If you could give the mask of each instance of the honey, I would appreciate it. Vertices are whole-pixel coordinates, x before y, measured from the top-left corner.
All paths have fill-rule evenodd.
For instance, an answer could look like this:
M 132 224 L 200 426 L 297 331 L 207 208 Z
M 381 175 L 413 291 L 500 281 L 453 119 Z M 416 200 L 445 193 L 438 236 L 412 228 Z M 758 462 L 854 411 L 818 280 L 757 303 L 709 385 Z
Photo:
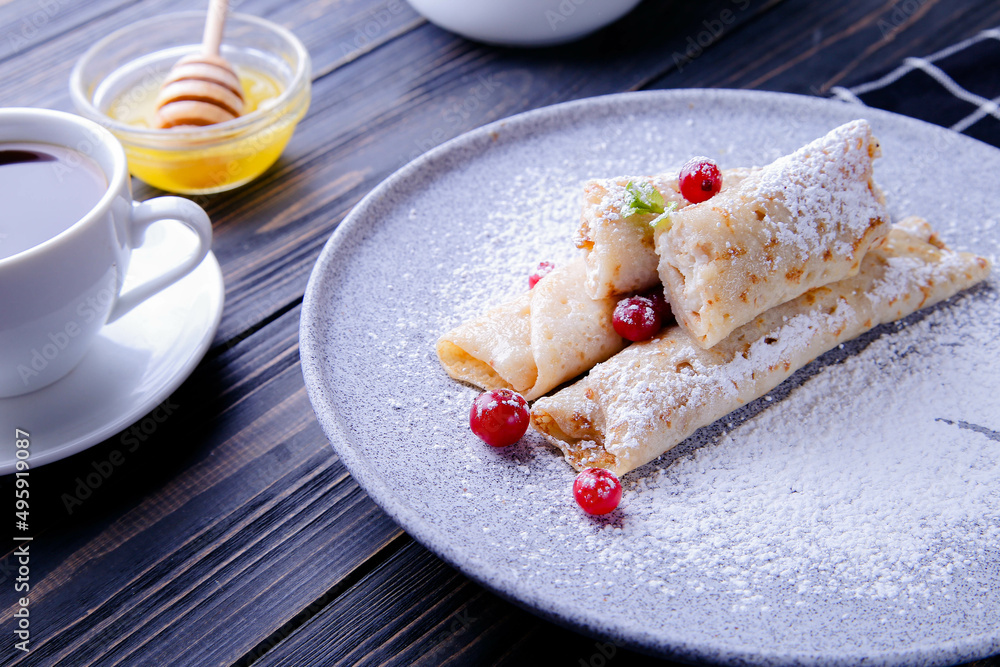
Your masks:
M 304 110 L 277 116 L 273 107 L 283 92 L 282 85 L 277 79 L 262 71 L 244 67 L 237 67 L 245 99 L 244 116 L 259 110 L 267 116 L 267 122 L 261 130 L 250 133 L 234 132 L 231 138 L 222 133 L 202 142 L 183 130 L 161 130 L 155 140 L 140 145 L 124 143 L 130 171 L 134 176 L 157 188 L 178 193 L 210 193 L 229 189 L 247 182 L 258 176 L 277 160 L 289 140 Z M 152 130 L 156 96 L 163 78 L 159 77 L 146 77 L 127 88 L 108 105 L 106 112 L 109 117 L 138 130 Z M 207 126 L 198 130 L 209 132 L 221 126 Z
M 108 129 L 124 147 L 132 175 L 155 187 L 182 194 L 207 194 L 233 189 L 256 178 L 277 161 L 308 108 L 311 97 L 311 63 L 304 45 L 288 30 L 265 19 L 238 13 L 228 14 L 219 54 L 240 77 L 247 105 L 242 116 L 199 128 L 153 129 L 155 100 L 169 71 L 183 58 L 202 53 L 203 45 L 191 42 L 192 37 L 203 33 L 206 23 L 205 11 L 187 11 L 150 17 L 130 24 L 98 40 L 77 62 L 70 76 L 70 93 L 78 112 Z

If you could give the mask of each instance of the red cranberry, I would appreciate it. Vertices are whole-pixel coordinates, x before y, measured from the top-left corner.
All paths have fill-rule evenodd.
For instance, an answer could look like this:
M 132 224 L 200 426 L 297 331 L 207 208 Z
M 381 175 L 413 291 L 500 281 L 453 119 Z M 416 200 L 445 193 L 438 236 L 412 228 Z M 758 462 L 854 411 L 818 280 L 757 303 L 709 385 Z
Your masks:
M 672 317 L 672 312 L 670 306 L 667 302 L 664 294 L 662 288 L 656 288 L 642 295 L 653 303 L 654 309 L 659 313 L 660 317 L 661 327 L 665 325 Z
M 622 487 L 617 477 L 608 470 L 600 468 L 588 468 L 580 473 L 575 480 L 573 486 L 574 497 L 579 506 L 587 513 L 593 515 L 603 515 L 609 513 L 618 507 L 622 494 Z
M 690 160 L 682 167 L 679 177 L 679 186 L 682 195 L 691 203 L 698 203 L 708 200 L 720 191 L 722 186 L 722 176 L 717 164 L 711 159 L 704 157 L 695 157 Z
M 470 412 L 470 428 L 478 437 L 488 444 L 495 447 L 505 447 L 518 441 L 526 432 L 529 421 L 528 403 L 521 395 L 509 389 L 498 389 L 480 394 L 473 402 Z
M 612 320 L 613 327 L 618 334 L 628 340 L 633 342 L 647 340 L 653 337 L 660 329 L 662 325 L 662 317 L 657 307 L 651 299 L 640 296 L 635 296 L 620 300 L 613 311 Z
M 537 284 L 540 279 L 552 271 L 555 267 L 554 263 L 547 261 L 541 261 L 538 265 L 534 273 L 529 276 L 529 289 L 531 289 Z

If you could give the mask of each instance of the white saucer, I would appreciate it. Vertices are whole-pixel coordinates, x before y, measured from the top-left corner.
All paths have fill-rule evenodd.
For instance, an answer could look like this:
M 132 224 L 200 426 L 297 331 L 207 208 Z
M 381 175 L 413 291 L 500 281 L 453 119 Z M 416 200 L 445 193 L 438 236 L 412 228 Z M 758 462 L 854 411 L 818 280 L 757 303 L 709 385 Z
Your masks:
M 29 462 L 32 468 L 70 456 L 106 439 L 138 420 L 169 396 L 192 372 L 209 348 L 220 322 L 224 299 L 224 286 L 221 268 L 211 251 L 195 270 L 102 330 L 81 363 L 65 377 L 43 389 L 21 396 L 0 399 L 0 442 L 13 443 L 15 427 L 30 433 L 31 444 Z M 195 247 L 194 234 L 174 223 L 158 223 L 147 231 L 145 244 L 134 251 L 123 291 L 172 264 Z M 15 471 L 14 447 L 3 445 L 0 449 L 0 475 Z

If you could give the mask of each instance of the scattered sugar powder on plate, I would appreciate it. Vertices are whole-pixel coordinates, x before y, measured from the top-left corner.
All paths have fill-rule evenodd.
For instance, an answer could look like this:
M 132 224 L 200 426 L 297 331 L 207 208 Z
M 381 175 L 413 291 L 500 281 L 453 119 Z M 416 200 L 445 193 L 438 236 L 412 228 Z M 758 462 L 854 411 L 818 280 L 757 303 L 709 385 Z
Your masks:
M 1000 543 L 1000 502 L 994 489 L 1000 476 L 1000 432 L 971 431 L 958 425 L 973 423 L 1000 393 L 1000 377 L 995 376 L 969 390 L 966 379 L 975 376 L 980 352 L 1000 354 L 1000 333 L 995 292 L 978 298 L 965 296 L 963 305 L 984 320 L 982 327 L 959 338 L 935 335 L 955 314 L 940 308 L 903 330 L 880 337 L 858 354 L 823 369 L 782 400 L 721 437 L 715 445 L 696 449 L 662 469 L 654 463 L 638 473 L 626 487 L 622 514 L 644 516 L 641 524 L 628 522 L 603 534 L 606 560 L 630 562 L 630 550 L 637 541 L 653 541 L 663 561 L 642 568 L 652 581 L 679 583 L 669 574 L 675 563 L 699 563 L 700 584 L 740 590 L 750 585 L 783 584 L 799 599 L 891 598 L 904 605 L 932 605 L 934 599 L 983 575 L 984 545 Z
M 990 410 L 1000 392 L 1000 374 L 983 378 L 976 372 L 983 355 L 1000 359 L 1000 312 L 993 284 L 910 318 L 898 332 L 894 323 L 860 339 L 867 346 L 835 363 L 816 361 L 796 375 L 810 377 L 776 402 L 786 385 L 735 415 L 755 414 L 714 440 L 703 433 L 679 449 L 625 477 L 620 517 L 595 533 L 592 523 L 565 502 L 552 504 L 567 515 L 552 526 L 553 515 L 518 514 L 518 522 L 532 536 L 507 545 L 526 566 L 520 577 L 546 579 L 551 573 L 539 563 L 539 542 L 562 544 L 580 541 L 612 588 L 640 585 L 665 598 L 693 595 L 709 600 L 724 593 L 733 611 L 772 612 L 776 600 L 795 608 L 863 599 L 888 603 L 895 614 L 937 613 L 941 601 L 984 593 L 995 585 L 997 552 L 987 552 L 986 544 L 1000 544 L 1000 496 L 995 492 L 1000 473 L 1000 422 L 970 427 Z M 531 470 L 546 458 L 545 475 L 532 481 L 568 487 L 574 473 L 536 435 Z M 463 388 L 455 393 L 459 411 L 476 392 Z M 568 571 L 565 582 L 588 578 Z M 538 486 L 524 490 L 537 499 Z M 846 343 L 854 352 L 860 341 Z
M 622 637 L 648 650 L 708 659 L 788 662 L 789 655 L 848 664 L 925 646 L 936 663 L 947 663 L 960 643 L 991 642 L 1000 650 L 1000 392 L 1000 306 L 997 279 L 899 323 L 885 325 L 825 354 L 767 395 L 703 429 L 659 459 L 624 476 L 622 505 L 603 520 L 586 516 L 572 500 L 573 469 L 535 432 L 503 451 L 486 447 L 468 428 L 469 406 L 479 390 L 449 379 L 433 354 L 437 336 L 526 289 L 528 277 L 541 259 L 562 263 L 577 255 L 571 238 L 579 222 L 579 190 L 585 179 L 657 172 L 694 154 L 714 156 L 722 168 L 767 163 L 852 118 L 846 106 L 800 109 L 800 99 L 698 91 L 693 126 L 687 98 L 668 111 L 669 96 L 634 96 L 634 121 L 598 111 L 527 129 L 500 127 L 500 138 L 457 153 L 362 211 L 330 267 L 317 330 L 322 331 L 323 395 L 336 422 L 330 438 L 374 497 L 418 539 L 474 577 L 524 604 L 587 629 Z M 930 141 L 927 128 L 864 110 L 884 148 L 875 170 L 894 217 L 924 215 L 950 246 L 995 258 L 1000 250 L 997 195 L 989 175 L 1000 169 L 997 151 L 976 153 L 971 172 L 964 153 L 975 142 Z M 961 177 L 970 185 L 959 202 L 943 195 L 937 185 Z

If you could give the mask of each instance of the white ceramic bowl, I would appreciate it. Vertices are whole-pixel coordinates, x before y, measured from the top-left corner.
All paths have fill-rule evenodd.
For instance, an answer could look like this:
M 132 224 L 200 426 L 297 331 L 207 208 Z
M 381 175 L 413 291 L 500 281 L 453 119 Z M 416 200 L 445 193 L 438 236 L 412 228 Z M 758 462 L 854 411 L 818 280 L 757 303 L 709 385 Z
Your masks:
M 641 0 L 409 0 L 410 4 L 430 21 L 443 28 L 471 39 L 489 43 L 520 46 L 545 46 L 571 41 L 594 31 L 618 19 L 634 8 Z

